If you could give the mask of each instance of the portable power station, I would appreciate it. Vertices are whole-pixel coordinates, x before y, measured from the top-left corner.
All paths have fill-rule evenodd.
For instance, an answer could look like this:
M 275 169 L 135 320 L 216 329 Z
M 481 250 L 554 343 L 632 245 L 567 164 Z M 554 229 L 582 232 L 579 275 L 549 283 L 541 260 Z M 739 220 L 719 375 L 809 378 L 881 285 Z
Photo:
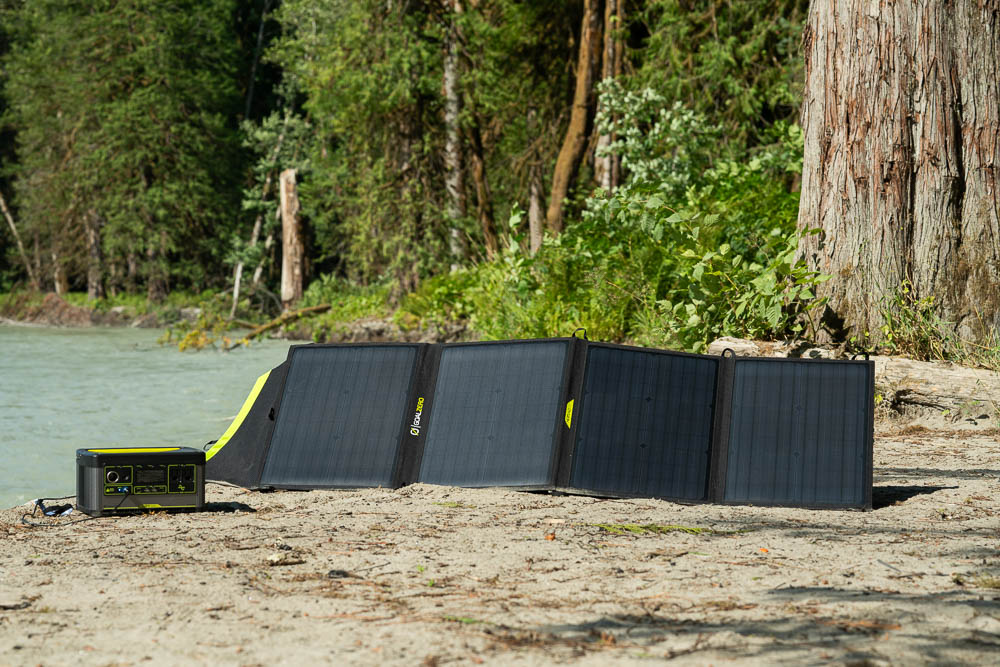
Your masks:
M 142 447 L 138 448 L 106 448 L 78 449 L 76 453 L 77 475 L 77 509 L 92 516 L 149 511 L 200 511 L 204 505 L 204 481 L 205 451 L 186 447 Z

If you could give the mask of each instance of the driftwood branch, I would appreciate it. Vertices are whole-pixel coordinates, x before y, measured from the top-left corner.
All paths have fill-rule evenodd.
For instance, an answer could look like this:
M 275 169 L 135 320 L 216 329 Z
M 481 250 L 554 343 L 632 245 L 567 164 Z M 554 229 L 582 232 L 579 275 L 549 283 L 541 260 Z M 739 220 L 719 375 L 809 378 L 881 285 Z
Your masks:
M 321 305 L 309 307 L 287 312 L 272 320 L 255 328 L 246 335 L 241 341 L 255 339 L 267 332 L 295 321 L 304 317 L 310 316 L 322 313 L 330 310 L 331 304 L 323 304 Z M 227 352 L 241 344 L 239 341 L 224 348 Z

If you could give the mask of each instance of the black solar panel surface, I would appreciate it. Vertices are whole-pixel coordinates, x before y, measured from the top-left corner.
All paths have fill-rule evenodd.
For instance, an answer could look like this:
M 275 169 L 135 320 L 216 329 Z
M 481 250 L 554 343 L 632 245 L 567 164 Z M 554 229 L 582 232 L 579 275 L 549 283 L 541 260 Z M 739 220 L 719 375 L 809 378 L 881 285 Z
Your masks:
M 365 487 L 392 485 L 404 411 L 418 346 L 304 346 L 292 349 L 288 375 L 261 481 L 263 486 Z
M 556 449 L 556 422 L 562 408 L 560 401 L 565 362 L 569 347 L 567 341 L 542 341 L 453 346 L 443 348 L 419 477 L 420 482 L 471 487 L 492 486 L 545 486 L 553 483 L 551 470 Z
M 695 500 L 707 499 L 714 396 L 718 360 L 713 358 L 595 346 L 590 346 L 571 479 L 571 487 L 610 494 L 639 495 Z
M 859 506 L 864 503 L 867 483 L 869 365 L 865 363 L 738 359 L 735 366 L 732 415 L 725 494 L 725 501 L 815 506 Z
M 270 410 L 277 404 L 288 369 L 287 361 L 270 371 L 265 383 L 241 425 L 225 446 L 206 462 L 205 474 L 208 479 L 225 481 L 249 488 L 255 487 L 259 481 L 267 448 L 268 437 L 273 423 L 269 417 Z

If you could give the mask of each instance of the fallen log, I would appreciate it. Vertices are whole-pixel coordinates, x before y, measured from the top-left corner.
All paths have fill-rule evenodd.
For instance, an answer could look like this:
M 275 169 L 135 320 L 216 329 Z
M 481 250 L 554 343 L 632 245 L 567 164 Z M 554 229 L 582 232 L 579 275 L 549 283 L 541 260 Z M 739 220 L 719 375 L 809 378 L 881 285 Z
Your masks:
M 304 317 L 319 314 L 330 310 L 331 304 L 323 304 L 286 312 L 272 320 L 251 330 L 247 335 L 229 345 L 225 346 L 224 350 L 228 351 L 251 340 L 258 338 L 262 335 L 267 332 L 295 321 Z
M 964 367 L 948 362 L 926 362 L 894 357 L 875 357 L 875 390 L 893 409 L 903 412 L 908 408 L 920 408 L 939 412 L 954 419 L 987 419 L 1000 418 L 1000 374 L 994 371 Z

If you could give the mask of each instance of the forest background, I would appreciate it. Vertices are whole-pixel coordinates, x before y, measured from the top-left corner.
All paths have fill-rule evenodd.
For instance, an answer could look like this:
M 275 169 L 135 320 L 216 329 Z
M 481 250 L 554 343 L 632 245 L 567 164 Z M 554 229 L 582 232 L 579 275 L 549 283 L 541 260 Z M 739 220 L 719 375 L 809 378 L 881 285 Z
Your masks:
M 6 223 L 0 226 L 0 291 L 7 303 L 49 290 L 92 308 L 198 305 L 217 322 L 261 321 L 280 312 L 281 229 L 279 180 L 290 173 L 299 198 L 306 289 L 294 306 L 333 305 L 311 327 L 320 340 L 342 321 L 388 317 L 405 330 L 461 321 L 475 338 L 550 337 L 586 328 L 591 338 L 700 351 L 715 337 L 816 338 L 819 329 L 817 288 L 829 278 L 798 259 L 802 230 L 797 229 L 802 166 L 803 35 L 808 0 L 249 0 L 87 0 L 0 0 L 0 164 Z M 935 310 L 933 299 L 917 299 L 902 288 L 879 302 L 881 328 L 852 331 L 847 346 L 996 363 L 996 344 L 964 346 Z

